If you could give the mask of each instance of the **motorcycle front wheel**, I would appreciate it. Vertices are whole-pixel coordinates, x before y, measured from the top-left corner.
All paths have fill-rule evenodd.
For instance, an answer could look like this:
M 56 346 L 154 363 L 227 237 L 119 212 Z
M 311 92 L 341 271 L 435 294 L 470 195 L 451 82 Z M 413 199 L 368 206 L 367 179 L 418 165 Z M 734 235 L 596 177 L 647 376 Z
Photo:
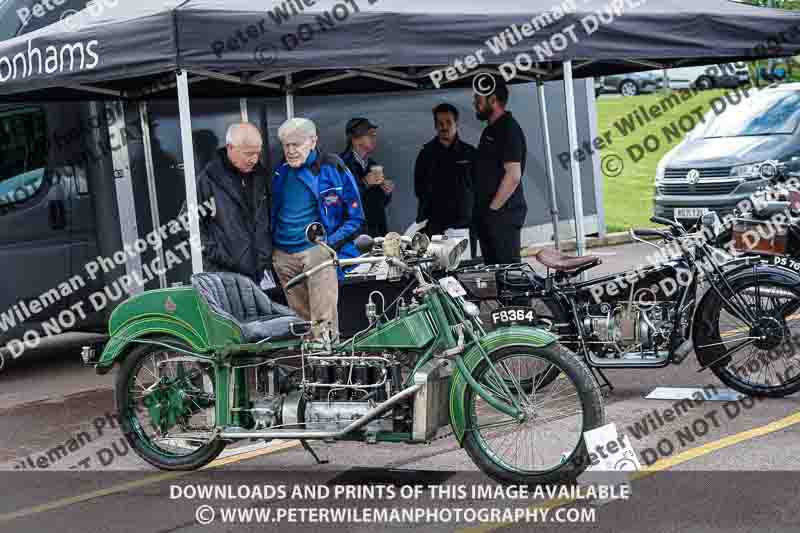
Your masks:
M 144 460 L 161 470 L 195 470 L 213 461 L 225 448 L 227 442 L 214 437 L 215 417 L 215 379 L 213 367 L 205 361 L 167 347 L 153 344 L 140 344 L 131 351 L 122 363 L 117 377 L 115 396 L 121 428 L 132 449 Z M 164 337 L 150 340 L 187 350 L 188 346 L 174 338 Z
M 554 301 L 546 299 L 535 299 L 524 297 L 517 297 L 504 303 L 497 300 L 486 300 L 482 302 L 482 319 L 489 325 L 486 329 L 490 331 L 496 329 L 491 324 L 491 313 L 507 306 L 520 306 L 533 308 L 536 313 L 536 322 L 535 327 L 548 331 L 552 331 L 553 324 L 564 321 Z M 543 367 L 537 375 L 524 379 L 521 383 L 523 390 L 527 393 L 531 392 L 533 382 L 537 383 L 537 388 L 542 389 L 554 381 L 560 374 L 559 370 L 553 366 Z
M 481 470 L 496 481 L 511 484 L 544 485 L 574 482 L 589 464 L 583 433 L 604 424 L 604 410 L 601 394 L 586 365 L 567 349 L 556 342 L 546 347 L 518 346 L 503 348 L 488 354 L 495 369 L 504 383 L 513 385 L 509 388 L 526 414 L 526 420 L 522 423 L 495 409 L 471 389 L 467 390 L 465 401 L 467 422 L 463 445 L 470 457 Z M 510 401 L 487 361 L 481 361 L 473 371 L 473 378 L 493 395 L 506 402 Z M 542 391 L 541 377 L 547 375 L 551 367 L 557 368 L 557 379 Z M 527 381 L 534 383 L 528 391 L 519 384 Z

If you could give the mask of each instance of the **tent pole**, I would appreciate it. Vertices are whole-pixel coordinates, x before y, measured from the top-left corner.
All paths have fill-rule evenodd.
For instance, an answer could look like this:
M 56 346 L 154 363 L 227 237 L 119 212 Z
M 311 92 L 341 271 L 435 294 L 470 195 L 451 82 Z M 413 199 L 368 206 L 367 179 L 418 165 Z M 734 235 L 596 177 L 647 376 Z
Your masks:
M 604 180 L 601 168 L 601 163 L 599 151 L 594 151 L 591 157 L 593 178 L 597 219 L 597 230 L 599 239 L 603 239 L 607 236 L 606 228 L 603 195 L 603 188 Z M 596 98 L 594 92 L 594 82 L 593 78 L 585 78 L 585 87 L 589 126 L 589 139 L 595 139 L 599 138 L 598 130 Z
M 560 242 L 558 226 L 559 216 L 556 194 L 550 136 L 545 94 L 544 89 L 544 82 L 539 78 L 537 84 L 541 122 L 541 127 L 543 136 L 546 164 L 546 169 L 550 193 L 550 210 L 552 218 L 553 228 L 553 237 L 556 250 L 560 250 Z
M 246 98 L 240 98 L 240 106 L 241 118 L 242 122 L 249 122 L 248 117 L 248 99 Z
M 114 174 L 114 180 L 118 205 L 122 244 L 131 246 L 139 237 L 137 221 L 135 199 L 133 187 L 125 117 L 125 110 L 122 101 L 114 101 L 105 103 L 106 117 L 111 116 L 114 120 L 108 121 L 109 147 L 114 146 L 114 138 L 118 139 L 119 147 L 110 150 Z M 141 259 L 139 255 L 132 257 L 126 253 L 126 273 L 135 280 L 142 280 L 142 272 Z M 134 280 L 124 289 L 131 295 L 143 292 L 143 287 Z
M 186 201 L 189 224 L 192 270 L 193 274 L 203 272 L 198 212 L 197 194 L 192 130 L 188 81 L 186 71 L 182 69 L 177 72 L 177 84 L 184 173 L 186 190 Z
M 161 225 L 153 160 L 148 106 L 146 101 L 139 101 L 139 107 L 146 172 L 150 207 L 153 230 L 156 232 Z M 160 288 L 166 288 L 167 284 L 164 267 L 165 263 L 163 247 L 158 246 L 155 250 L 159 264 L 159 271 L 158 275 Z
M 576 234 L 576 251 L 578 256 L 585 255 L 585 238 L 583 212 L 581 179 L 579 162 L 574 158 L 571 158 L 571 175 L 573 187 L 573 193 L 574 211 Z M 563 62 L 564 68 L 564 81 L 567 117 L 567 121 L 569 148 L 570 153 L 573 155 L 578 148 L 575 111 L 575 104 L 572 71 L 572 64 L 571 59 Z M 584 279 L 582 275 L 580 279 Z
M 294 105 L 292 83 L 292 74 L 286 74 L 285 78 L 286 96 L 286 113 L 287 119 L 294 118 Z

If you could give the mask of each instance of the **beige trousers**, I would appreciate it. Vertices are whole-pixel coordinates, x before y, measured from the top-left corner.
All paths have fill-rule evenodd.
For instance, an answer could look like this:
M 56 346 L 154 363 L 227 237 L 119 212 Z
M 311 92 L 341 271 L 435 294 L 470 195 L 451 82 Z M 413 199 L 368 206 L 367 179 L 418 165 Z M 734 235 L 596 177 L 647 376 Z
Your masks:
M 273 249 L 273 265 L 286 295 L 289 307 L 293 310 L 302 318 L 312 322 L 312 335 L 316 338 L 320 338 L 323 330 L 329 329 L 333 339 L 338 338 L 338 282 L 337 273 L 335 267 L 325 268 L 309 278 L 304 282 L 287 291 L 286 284 L 293 278 L 317 265 L 330 259 L 330 255 L 320 246 L 315 246 L 302 252 L 296 253 L 288 253 L 278 249 Z

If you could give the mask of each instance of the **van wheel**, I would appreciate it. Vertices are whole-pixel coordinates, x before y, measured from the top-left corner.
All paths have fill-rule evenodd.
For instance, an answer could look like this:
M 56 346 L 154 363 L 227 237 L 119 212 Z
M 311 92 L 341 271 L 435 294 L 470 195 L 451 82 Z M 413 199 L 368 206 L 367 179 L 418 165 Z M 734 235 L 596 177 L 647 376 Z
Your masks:
M 698 89 L 705 90 L 713 89 L 715 84 L 713 79 L 705 75 L 700 77 L 696 80 L 695 85 Z

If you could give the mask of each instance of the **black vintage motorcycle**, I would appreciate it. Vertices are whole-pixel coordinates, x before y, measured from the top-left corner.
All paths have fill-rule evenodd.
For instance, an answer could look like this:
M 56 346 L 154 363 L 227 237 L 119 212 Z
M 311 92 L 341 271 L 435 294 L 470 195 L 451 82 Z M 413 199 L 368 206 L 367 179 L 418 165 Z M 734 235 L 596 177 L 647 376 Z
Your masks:
M 734 209 L 731 217 L 727 216 L 722 228 L 716 235 L 715 242 L 717 246 L 737 255 L 748 254 L 775 255 L 783 255 L 795 258 L 800 257 L 800 173 L 793 171 L 789 164 L 772 161 L 766 161 L 758 165 L 760 177 L 771 180 L 769 185 L 761 188 L 750 197 L 741 208 Z
M 800 390 L 800 357 L 793 348 L 800 323 L 800 275 L 780 265 L 785 258 L 769 259 L 759 256 L 732 257 L 713 247 L 712 227 L 719 222 L 715 214 L 704 215 L 698 231 L 689 232 L 679 223 L 654 216 L 650 221 L 670 227 L 668 231 L 657 229 L 631 229 L 632 238 L 653 246 L 657 251 L 642 263 L 648 266 L 586 281 L 576 281 L 576 276 L 602 262 L 597 256 L 570 257 L 552 249 L 542 249 L 535 257 L 547 270 L 546 278 L 539 275 L 527 264 L 473 267 L 459 270 L 458 277 L 474 301 L 496 301 L 498 306 L 489 313 L 491 325 L 531 324 L 558 334 L 560 342 L 579 355 L 613 389 L 602 370 L 612 368 L 657 368 L 682 363 L 694 348 L 701 369 L 709 369 L 728 386 L 747 395 L 782 397 Z M 664 240 L 663 247 L 641 238 L 654 236 Z M 542 383 L 556 378 L 558 372 L 551 372 Z

